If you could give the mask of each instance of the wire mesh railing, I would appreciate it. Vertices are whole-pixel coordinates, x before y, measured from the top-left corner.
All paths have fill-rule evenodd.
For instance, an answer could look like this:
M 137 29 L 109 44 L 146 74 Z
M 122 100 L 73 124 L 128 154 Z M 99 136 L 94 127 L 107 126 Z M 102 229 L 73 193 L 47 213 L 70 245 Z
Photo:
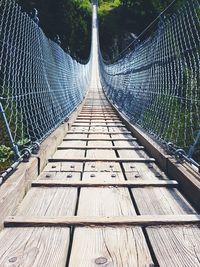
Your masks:
M 198 166 L 200 162 L 200 67 L 200 4 L 198 0 L 189 0 L 177 13 L 169 17 L 162 16 L 157 30 L 151 37 L 129 49 L 119 58 L 113 63 L 107 64 L 100 56 L 100 62 L 101 82 L 108 97 L 119 110 L 128 117 L 131 122 L 140 126 L 162 143 L 166 145 L 179 156 L 187 159 Z
M 19 158 L 23 152 L 24 147 L 31 147 L 40 142 L 69 116 L 83 99 L 89 84 L 90 72 L 90 61 L 86 64 L 80 64 L 66 53 L 62 49 L 58 44 L 46 38 L 46 37 L 36 22 L 25 13 L 21 12 L 20 6 L 16 4 L 14 0 L 1 0 L 0 3 L 0 147 L 6 150 L 12 145 L 16 158 Z

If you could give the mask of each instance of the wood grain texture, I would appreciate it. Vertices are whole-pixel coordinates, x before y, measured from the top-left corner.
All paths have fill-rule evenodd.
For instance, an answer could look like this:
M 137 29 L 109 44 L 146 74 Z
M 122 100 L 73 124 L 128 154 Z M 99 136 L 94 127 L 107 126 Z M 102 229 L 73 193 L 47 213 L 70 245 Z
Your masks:
M 74 236 L 74 240 L 70 260 L 69 267 L 84 267 L 105 266 L 111 266 L 120 267 L 124 266 L 137 267 L 152 266 L 153 263 L 147 246 L 144 237 L 140 228 L 135 227 L 135 228 L 126 227 L 122 229 L 114 228 L 76 228 Z
M 91 150 L 87 150 L 86 154 L 86 158 L 92 158 L 97 159 L 95 158 L 104 159 L 116 158 L 116 156 L 115 151 L 111 150 L 107 150 L 95 149 L 89 149 Z M 113 142 L 110 142 L 110 146 L 112 143 Z
M 65 180 L 55 180 L 51 179 L 47 180 L 39 180 L 32 182 L 32 187 L 82 187 L 116 187 L 114 188 L 121 187 L 127 188 L 156 187 L 175 187 L 179 184 L 175 181 L 147 181 L 121 181 L 115 182 L 110 179 L 110 182 L 109 180 L 102 182 L 104 181 L 96 179 L 92 181 L 91 182 L 91 177 L 89 180 L 79 181 L 74 181 L 70 179 L 65 178 Z
M 73 126 L 69 129 L 73 132 L 76 133 L 76 131 L 84 131 L 82 132 L 87 131 L 89 130 L 89 127 L 83 126 L 77 127 L 79 126 Z
M 57 150 L 53 156 L 52 159 L 61 159 L 66 160 L 64 159 L 69 159 L 73 158 L 74 159 L 83 157 L 84 159 L 85 154 L 85 150 L 79 150 L 67 149 L 65 150 Z
M 101 151 L 97 150 L 96 149 L 96 153 L 94 150 L 88 150 L 88 153 L 90 153 L 91 157 L 87 156 L 88 157 L 79 157 L 76 155 L 77 156 L 73 158 L 68 154 L 65 155 L 66 152 L 62 154 L 63 153 L 59 153 L 67 150 L 65 150 L 58 150 L 52 159 L 49 159 L 49 162 L 99 162 L 97 161 L 106 162 L 104 161 L 111 162 L 118 162 L 122 163 L 127 162 L 143 162 L 148 163 L 155 162 L 155 159 L 151 158 L 146 158 L 148 159 L 142 158 L 121 158 L 113 157 L 111 158 L 111 152 L 115 152 L 113 151 L 108 152 L 110 153 L 110 155 L 109 155 L 102 157 L 99 152 Z M 95 156 L 95 154 L 98 155 L 99 153 L 99 157 Z M 79 149 L 78 151 L 80 151 Z M 104 149 L 103 151 L 105 151 Z
M 115 150 L 142 150 L 145 148 L 141 146 L 120 147 L 113 146 L 111 142 L 111 145 L 109 145 L 109 143 L 111 141 L 90 141 L 87 143 L 89 143 L 88 146 L 71 146 L 71 147 L 63 145 L 62 146 L 58 146 L 57 150 L 70 149 L 85 149 L 83 150 L 88 149 L 86 150 L 91 149 L 100 149 L 109 150 L 109 149 L 117 151 Z M 102 145 L 100 144 L 104 144 L 99 142 L 108 142 L 107 145 L 108 143 L 107 147 L 106 145 Z M 94 142 L 93 144 L 95 145 L 91 145 L 89 142 Z
M 105 160 L 105 159 L 116 158 L 116 156 L 115 151 L 111 150 L 106 150 L 96 149 L 92 150 L 94 149 L 90 150 L 87 150 L 86 154 L 86 158 L 92 158 L 97 159 L 95 158 L 101 159 L 101 158 Z
M 30 227 L 53 227 L 57 226 L 58 227 L 79 226 L 83 227 L 90 226 L 88 227 L 102 226 L 106 227 L 113 226 L 121 227 L 130 226 L 140 226 L 144 227 L 155 226 L 160 226 L 167 225 L 172 227 L 176 225 L 182 226 L 189 225 L 200 225 L 200 215 L 195 215 L 145 215 L 113 216 L 69 216 L 53 217 L 41 216 L 43 217 L 33 216 L 28 217 L 26 216 L 13 216 L 7 217 L 4 223 L 4 227 L 25 227 L 23 228 Z M 96 209 L 91 210 L 96 213 L 100 211 Z M 115 212 L 117 212 L 117 208 L 115 208 Z
M 156 257 L 158 261 L 160 267 L 200 267 L 200 226 L 163 226 L 161 227 L 147 227 L 146 230 L 148 235 Z
M 29 162 L 30 163 L 22 163 L 18 168 L 7 181 L 5 181 L 3 185 L 0 188 L 0 229 L 2 228 L 4 219 L 9 215 L 13 214 L 16 209 L 16 208 L 22 200 L 24 196 L 29 189 L 33 180 L 37 178 L 38 174 L 38 160 L 35 158 L 31 158 Z
M 126 131 L 128 130 L 124 127 L 114 127 L 110 126 L 108 127 L 109 131 L 109 132 L 113 133 L 111 132 L 120 132 L 120 135 L 122 132 L 122 135 L 124 131 Z
M 81 172 L 83 169 L 83 163 L 77 162 L 57 162 L 53 163 L 48 163 L 43 172 L 73 172 L 71 171 L 76 172 Z
M 121 229 L 113 228 L 100 228 L 96 229 L 86 228 L 83 229 L 75 228 L 74 240 L 71 253 L 69 266 L 80 266 L 84 267 L 95 266 L 99 264 L 106 266 L 106 265 L 121 266 L 129 264 L 129 260 L 131 262 L 131 266 L 145 266 L 143 265 L 152 263 L 151 257 L 144 237 L 141 228 L 135 228 L 129 229 L 125 228 Z M 80 192 L 78 210 L 77 212 L 78 216 L 97 216 L 96 219 L 100 216 L 128 216 L 136 214 L 128 189 L 116 188 L 83 188 Z M 126 241 L 126 250 L 123 249 L 124 245 Z M 127 253 L 131 255 L 127 259 Z M 137 260 L 135 259 L 135 255 L 137 255 Z M 77 251 L 82 252 L 77 254 Z M 111 164 L 111 170 L 113 167 Z M 142 250 L 138 250 L 139 247 Z M 138 253 L 142 253 L 139 256 Z
M 125 141 L 114 141 L 114 145 L 117 146 L 122 146 L 120 147 L 127 146 L 128 148 L 128 146 L 132 147 L 133 146 L 139 146 L 137 142 L 135 141 L 129 141 L 123 140 Z M 115 136 L 113 134 L 112 132 L 112 136 Z M 124 136 L 124 133 L 123 134 Z
M 87 134 L 82 131 L 78 133 L 77 132 L 75 133 L 72 131 L 68 132 L 65 136 L 64 139 L 76 138 L 78 139 L 81 138 L 79 139 L 83 138 L 87 138 Z M 68 141 L 70 140 L 65 140 Z
M 90 141 L 99 141 L 97 140 L 102 141 L 100 140 L 105 141 L 124 141 L 124 139 L 132 141 L 135 141 L 135 138 L 123 138 L 111 137 L 113 138 L 104 136 L 101 138 L 94 137 L 82 138 L 78 138 L 74 137 L 66 139 L 64 137 L 63 141 L 74 140 Z
M 75 141 L 64 141 L 58 146 L 61 147 L 75 147 L 86 146 L 86 141 L 82 141 L 79 140 Z
M 146 151 L 140 150 L 119 150 L 118 153 L 121 158 L 138 158 L 136 157 L 141 158 L 149 158 L 149 156 L 144 152 Z
M 94 138 L 98 140 L 95 140 L 95 142 L 98 141 L 99 143 L 100 140 L 99 139 L 109 139 L 107 140 L 111 139 L 110 134 L 109 133 L 105 134 L 104 132 L 100 133 L 92 132 L 94 133 L 90 133 L 88 136 L 88 138 L 93 139 L 94 139 Z M 106 132 L 108 132 L 107 129 Z
M 98 141 L 88 141 L 88 146 L 97 146 L 98 147 L 99 146 L 112 147 L 112 142 L 110 141 L 100 141 L 96 140 Z
M 9 266 L 15 267 L 15 266 L 38 267 L 44 267 L 55 266 L 64 267 L 66 266 L 67 254 L 69 242 L 70 230 L 67 228 L 55 228 L 14 228 L 6 229 L 0 233 L 0 266 L 4 267 Z
M 111 132 L 111 137 L 114 138 L 118 139 L 116 138 L 118 138 L 120 142 L 121 141 L 137 141 L 137 139 L 132 136 L 130 133 L 130 135 L 122 134 L 124 133 L 118 134 L 113 134 L 113 136 Z M 119 141 L 117 140 L 114 141 Z
M 131 197 L 130 197 L 128 189 L 120 188 L 82 188 L 81 191 L 79 198 L 78 212 L 76 213 L 80 216 L 120 216 L 118 215 L 125 216 L 134 215 L 136 214 L 132 203 Z
M 37 181 L 44 180 L 48 181 L 55 180 L 60 181 L 58 180 L 65 181 L 80 181 L 81 179 L 81 174 L 80 172 L 76 172 L 73 171 L 69 172 L 45 172 L 41 173 L 37 180 Z M 33 183 L 32 184 L 33 186 Z
M 58 187 L 60 188 L 31 188 L 19 207 L 16 212 L 17 215 L 26 216 L 61 216 L 74 215 L 75 211 L 76 204 L 77 198 L 77 188 L 64 188 Z
M 85 172 L 121 172 L 121 168 L 119 163 L 113 162 L 86 162 L 85 165 Z
M 147 180 L 151 179 L 160 180 L 168 180 L 168 177 L 157 167 L 155 163 L 141 163 L 137 162 L 139 163 L 123 163 L 123 166 L 125 170 L 125 174 L 127 179 L 129 180 L 142 179 Z
M 104 182 L 111 181 L 115 182 L 118 181 L 125 181 L 124 178 L 124 176 L 122 172 L 114 172 L 111 168 L 109 172 L 98 172 L 92 171 L 94 172 L 86 172 L 86 170 L 83 174 L 82 180 L 85 181 L 90 181 L 92 182 L 97 180 L 98 181 Z
M 107 134 L 111 134 L 111 132 L 107 131 L 102 131 L 104 132 L 100 131 L 95 131 L 95 134 L 100 134 L 104 135 Z M 88 134 L 92 134 L 94 131 L 90 129 L 89 131 L 86 131 L 83 133 Z M 122 133 L 119 131 L 117 132 L 112 132 L 112 134 L 118 134 Z M 124 132 L 123 130 L 123 134 L 130 134 L 130 132 L 128 131 Z M 82 132 L 76 132 L 76 134 L 82 134 Z M 69 133 L 72 133 L 70 130 Z
M 194 210 L 177 189 L 173 188 L 155 188 L 151 187 L 153 188 L 143 188 L 131 189 L 132 192 L 140 214 L 146 215 L 150 214 L 157 215 L 180 214 L 196 214 L 195 210 Z

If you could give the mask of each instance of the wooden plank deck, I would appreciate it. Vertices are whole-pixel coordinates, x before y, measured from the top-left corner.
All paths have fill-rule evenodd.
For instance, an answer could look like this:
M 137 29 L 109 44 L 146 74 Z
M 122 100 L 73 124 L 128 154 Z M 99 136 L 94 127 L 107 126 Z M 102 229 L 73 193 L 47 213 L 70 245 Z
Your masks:
M 96 117 L 91 116 L 84 124 L 83 132 L 77 127 L 72 126 L 52 158 L 26 195 L 17 210 L 5 222 L 5 228 L 0 234 L 0 266 L 67 266 L 71 267 L 108 266 L 167 266 L 199 266 L 200 250 L 200 217 L 189 203 L 179 191 L 177 182 L 168 178 L 158 167 L 154 161 L 125 127 L 125 133 L 107 125 L 106 118 L 101 118 L 101 123 L 105 122 L 105 126 L 93 125 L 96 121 Z M 95 108 L 95 112 L 108 109 L 115 115 L 115 111 L 110 107 L 106 100 L 101 100 L 100 94 L 95 94 L 95 104 L 100 103 Z M 93 115 L 92 93 L 87 103 L 87 107 L 82 111 Z

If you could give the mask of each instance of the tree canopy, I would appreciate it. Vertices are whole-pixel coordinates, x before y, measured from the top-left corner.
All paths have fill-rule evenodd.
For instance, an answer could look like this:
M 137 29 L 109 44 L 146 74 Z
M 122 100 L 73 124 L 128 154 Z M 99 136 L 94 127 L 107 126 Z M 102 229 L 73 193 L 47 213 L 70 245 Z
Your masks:
M 89 57 L 91 37 L 91 4 L 90 0 L 48 0 L 48 4 L 46 0 L 16 0 L 22 7 L 24 11 L 30 13 L 33 8 L 37 8 L 39 12 L 40 25 L 41 27 L 49 38 L 54 39 L 56 35 L 59 35 L 63 48 L 74 56 L 79 58 L 85 60 Z M 173 0 L 99 0 L 100 42 L 104 58 L 111 58 L 117 55 L 122 50 L 152 22 Z M 166 14 L 173 13 L 183 4 L 185 0 L 177 0 L 168 11 Z M 144 38 L 148 36 L 154 30 L 153 26 L 144 36 Z

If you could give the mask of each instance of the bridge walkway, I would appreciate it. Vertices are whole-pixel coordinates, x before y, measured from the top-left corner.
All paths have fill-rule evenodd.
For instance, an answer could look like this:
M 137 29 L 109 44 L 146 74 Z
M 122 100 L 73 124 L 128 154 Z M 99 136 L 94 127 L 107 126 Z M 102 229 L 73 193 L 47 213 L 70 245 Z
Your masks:
M 179 191 L 177 182 L 171 180 L 159 169 L 154 160 L 147 155 L 144 149 L 122 123 L 115 110 L 110 106 L 101 89 L 90 91 L 81 112 L 55 153 L 37 180 L 33 182 L 31 188 L 14 214 L 5 221 L 5 228 L 0 235 L 0 266 L 68 266 L 72 267 L 111 266 L 200 266 L 199 260 L 200 252 L 200 228 L 195 223 L 196 212 Z
M 112 107 L 106 98 L 100 84 L 98 64 L 98 37 L 97 4 L 95 0 L 93 4 L 92 77 L 91 86 L 84 105 L 80 113 L 47 165 L 36 181 L 32 182 L 32 186 L 13 215 L 5 220 L 5 227 L 0 234 L 0 266 L 60 267 L 64 266 L 75 267 L 93 267 L 97 266 L 112 267 L 133 267 L 156 266 L 176 267 L 185 266 L 191 267 L 200 266 L 200 242 L 199 215 L 179 191 L 179 186 L 177 182 L 169 179 L 157 166 L 155 160 L 151 158 L 133 135 L 123 124 L 118 114 Z

